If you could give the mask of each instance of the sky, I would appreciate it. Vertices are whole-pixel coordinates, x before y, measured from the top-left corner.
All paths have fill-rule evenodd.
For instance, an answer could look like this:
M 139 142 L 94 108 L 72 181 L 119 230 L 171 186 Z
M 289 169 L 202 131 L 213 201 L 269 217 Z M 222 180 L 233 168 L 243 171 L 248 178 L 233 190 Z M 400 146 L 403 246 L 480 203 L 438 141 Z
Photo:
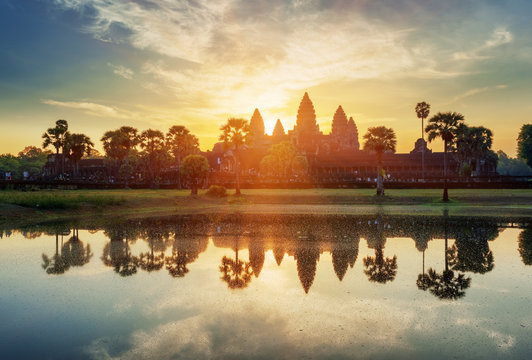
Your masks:
M 0 153 L 16 153 L 28 145 L 41 145 L 41 134 L 58 119 L 67 119 L 71 132 L 88 134 L 100 151 L 103 132 L 127 125 L 143 130 L 150 128 L 166 131 L 173 125 L 184 125 L 198 136 L 202 150 L 210 150 L 220 134 L 220 127 L 230 116 L 250 119 L 255 107 L 262 113 L 267 133 L 271 133 L 278 118 L 287 130 L 294 128 L 300 98 L 307 92 L 313 101 L 320 129 L 327 135 L 336 108 L 341 104 L 348 117 L 353 116 L 358 127 L 361 140 L 368 127 L 384 125 L 397 131 L 397 152 L 409 152 L 421 134 L 421 122 L 413 111 L 417 102 L 425 101 L 431 104 L 431 113 L 454 111 L 462 113 L 468 125 L 489 127 L 494 133 L 494 148 L 515 157 L 517 136 L 521 125 L 531 123 L 532 103 L 532 1 L 413 0 L 295 1 L 203 0 L 0 0 Z M 428 147 L 441 152 L 443 144 L 436 140 Z

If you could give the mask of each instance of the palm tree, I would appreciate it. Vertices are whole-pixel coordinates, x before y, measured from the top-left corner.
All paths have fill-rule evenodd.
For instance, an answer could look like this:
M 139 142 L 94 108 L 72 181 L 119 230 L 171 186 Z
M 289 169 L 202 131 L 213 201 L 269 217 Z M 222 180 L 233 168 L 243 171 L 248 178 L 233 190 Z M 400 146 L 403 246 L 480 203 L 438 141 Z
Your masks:
M 424 155 L 425 151 L 424 128 L 424 119 L 427 118 L 430 112 L 430 104 L 427 103 L 423 101 L 424 102 L 417 103 L 415 110 L 418 118 L 421 119 L 422 125 L 421 129 L 422 129 L 422 178 L 423 180 L 425 175 L 424 170 Z
M 78 176 L 78 167 L 79 161 L 85 154 L 90 155 L 92 148 L 93 150 L 94 145 L 89 137 L 84 134 L 67 134 L 65 141 L 65 147 L 66 155 L 71 161 L 74 166 L 74 176 Z
M 475 162 L 475 170 L 477 177 L 481 172 L 481 160 L 487 157 L 491 151 L 492 141 L 493 134 L 491 130 L 482 126 L 476 127 L 470 127 L 470 135 L 472 139 L 472 155 Z
M 250 127 L 247 120 L 238 118 L 230 118 L 225 125 L 221 126 L 222 133 L 219 138 L 224 144 L 225 148 L 234 148 L 236 183 L 235 195 L 240 195 L 240 180 L 239 176 L 240 170 L 240 149 L 244 144 L 249 143 Z
M 56 121 L 56 126 L 52 128 L 48 128 L 46 132 L 42 136 L 43 140 L 43 148 L 47 148 L 51 144 L 56 150 L 56 157 L 58 157 L 60 148 L 62 151 L 62 169 L 61 173 L 64 173 L 64 152 L 65 140 L 68 133 L 68 121 L 61 119 Z
M 461 113 L 451 112 L 443 113 L 439 112 L 430 119 L 428 124 L 425 129 L 428 134 L 428 141 L 430 142 L 439 137 L 444 141 L 444 182 L 443 201 L 447 202 L 449 201 L 447 185 L 447 158 L 448 146 L 454 137 L 459 127 L 464 121 L 464 117 Z
M 197 153 L 199 150 L 199 143 L 198 139 L 195 135 L 191 134 L 189 130 L 184 126 L 180 125 L 176 125 L 171 127 L 166 135 L 166 145 L 169 150 L 173 155 L 176 167 L 179 168 L 182 160 L 184 158 L 188 155 Z M 181 188 L 181 184 L 180 177 L 178 171 L 178 187 Z
M 189 182 L 191 190 L 191 195 L 197 195 L 197 191 L 199 182 L 207 177 L 210 167 L 207 158 L 202 155 L 195 155 L 191 154 L 186 157 L 185 158 L 180 166 L 179 172 L 185 180 Z
M 395 152 L 396 146 L 396 136 L 394 130 L 391 128 L 387 128 L 383 126 L 369 128 L 364 137 L 366 141 L 364 144 L 364 150 L 376 152 L 378 165 L 377 190 L 377 195 L 384 195 L 382 165 L 382 156 L 385 151 Z

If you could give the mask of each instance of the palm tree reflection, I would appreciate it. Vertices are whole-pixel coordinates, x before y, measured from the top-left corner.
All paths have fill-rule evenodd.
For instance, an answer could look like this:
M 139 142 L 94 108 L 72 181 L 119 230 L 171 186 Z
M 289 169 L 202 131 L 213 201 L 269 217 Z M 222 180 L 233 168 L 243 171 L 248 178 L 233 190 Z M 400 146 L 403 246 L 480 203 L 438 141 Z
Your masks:
M 70 234 L 70 230 L 61 226 L 55 227 L 55 254 L 51 257 L 43 253 L 42 258 L 43 262 L 41 266 L 45 270 L 47 274 L 54 275 L 63 274 L 70 268 L 70 264 L 67 260 L 65 256 L 63 256 L 63 236 Z M 59 235 L 61 235 L 61 246 L 59 246 Z
M 492 251 L 489 248 L 488 241 L 496 238 L 499 234 L 499 230 L 496 224 L 491 224 L 483 223 L 479 226 L 470 226 L 467 224 L 457 228 L 456 240 L 452 247 L 448 250 L 449 264 L 452 270 L 467 271 L 483 274 L 491 271 L 494 267 L 494 259 Z
M 443 300 L 455 300 L 464 296 L 465 296 L 465 290 L 471 286 L 471 278 L 466 278 L 464 273 L 457 273 L 457 277 L 453 271 L 449 269 L 448 252 L 448 226 L 447 222 L 448 212 L 444 211 L 444 231 L 445 247 L 444 251 L 445 261 L 445 270 L 440 274 L 431 268 L 428 269 L 427 274 L 423 273 L 418 275 L 418 278 L 416 283 L 418 288 L 424 291 L 428 290 L 435 296 Z
M 520 234 L 518 239 L 519 245 L 518 249 L 523 263 L 525 265 L 532 265 L 532 228 L 528 228 L 523 230 Z
M 368 236 L 368 247 L 375 249 L 375 257 L 368 256 L 363 259 L 364 267 L 365 267 L 364 272 L 370 282 L 384 283 L 394 280 L 397 273 L 397 257 L 395 254 L 392 258 L 388 257 L 384 258 L 383 251 L 386 242 L 386 238 L 384 234 L 384 221 L 379 217 L 376 221 L 376 228 L 372 228 Z
M 172 247 L 172 252 L 170 256 L 166 256 L 165 259 L 166 268 L 171 276 L 176 277 L 184 277 L 189 271 L 187 265 L 195 261 L 201 252 L 205 251 L 207 244 L 206 238 L 187 239 L 179 238 L 176 234 Z
M 162 231 L 160 226 L 154 226 L 146 229 L 143 235 L 144 239 L 148 242 L 149 247 L 149 251 L 140 253 L 138 257 L 138 264 L 140 268 L 148 272 L 157 271 L 161 269 L 165 264 L 165 256 L 164 252 L 167 247 L 167 242 L 169 235 L 168 233 Z M 158 254 L 155 253 L 157 250 Z
M 249 283 L 252 279 L 253 271 L 250 262 L 244 262 L 238 258 L 239 242 L 238 237 L 235 237 L 235 245 L 234 249 L 235 253 L 235 258 L 234 260 L 225 256 L 222 259 L 222 263 L 219 269 L 222 274 L 221 280 L 225 282 L 230 289 L 242 289 L 247 287 Z
M 83 266 L 89 262 L 93 255 L 89 243 L 85 248 L 83 242 L 79 238 L 79 229 L 73 229 L 73 234 L 71 238 L 63 245 L 62 250 L 63 257 L 67 263 L 71 266 Z
M 135 240 L 134 231 L 130 231 L 131 227 L 123 228 L 125 227 L 113 227 L 105 231 L 105 234 L 110 237 L 110 242 L 105 245 L 101 259 L 104 265 L 112 267 L 116 273 L 123 277 L 130 276 L 137 273 L 138 262 L 138 258 L 131 255 L 129 241 L 130 240 Z

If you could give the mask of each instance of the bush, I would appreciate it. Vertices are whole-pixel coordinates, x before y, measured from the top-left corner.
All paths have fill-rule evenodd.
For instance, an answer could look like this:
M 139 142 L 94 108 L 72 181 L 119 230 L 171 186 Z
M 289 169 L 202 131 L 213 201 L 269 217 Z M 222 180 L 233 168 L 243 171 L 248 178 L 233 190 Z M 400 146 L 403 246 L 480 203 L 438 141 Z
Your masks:
M 224 197 L 227 195 L 227 191 L 225 187 L 224 186 L 216 185 L 211 185 L 206 194 L 209 196 L 214 197 Z

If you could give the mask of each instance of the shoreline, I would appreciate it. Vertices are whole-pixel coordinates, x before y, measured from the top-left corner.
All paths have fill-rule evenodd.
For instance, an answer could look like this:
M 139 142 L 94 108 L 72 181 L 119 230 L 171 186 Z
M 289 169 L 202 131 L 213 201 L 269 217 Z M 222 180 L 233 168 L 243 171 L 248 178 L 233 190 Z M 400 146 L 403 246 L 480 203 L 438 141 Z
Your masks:
M 198 197 L 192 197 L 189 190 L 130 190 L 59 190 L 24 193 L 14 191 L 0 192 L 0 226 L 26 226 L 30 224 L 59 221 L 77 221 L 89 222 L 112 218 L 139 218 L 163 216 L 210 214 L 225 214 L 240 213 L 244 214 L 353 215 L 365 215 L 378 214 L 387 215 L 438 216 L 447 211 L 449 216 L 472 217 L 502 217 L 525 219 L 532 218 L 532 190 L 450 190 L 451 201 L 445 204 L 441 200 L 441 190 L 433 189 L 400 190 L 388 189 L 385 196 L 381 198 L 374 196 L 374 189 L 318 189 L 288 190 L 244 190 L 241 197 L 230 195 L 220 198 L 208 197 L 203 190 Z M 58 203 L 72 208 L 58 209 L 39 209 L 10 203 L 17 196 L 23 196 L 26 203 L 44 196 L 54 198 Z

